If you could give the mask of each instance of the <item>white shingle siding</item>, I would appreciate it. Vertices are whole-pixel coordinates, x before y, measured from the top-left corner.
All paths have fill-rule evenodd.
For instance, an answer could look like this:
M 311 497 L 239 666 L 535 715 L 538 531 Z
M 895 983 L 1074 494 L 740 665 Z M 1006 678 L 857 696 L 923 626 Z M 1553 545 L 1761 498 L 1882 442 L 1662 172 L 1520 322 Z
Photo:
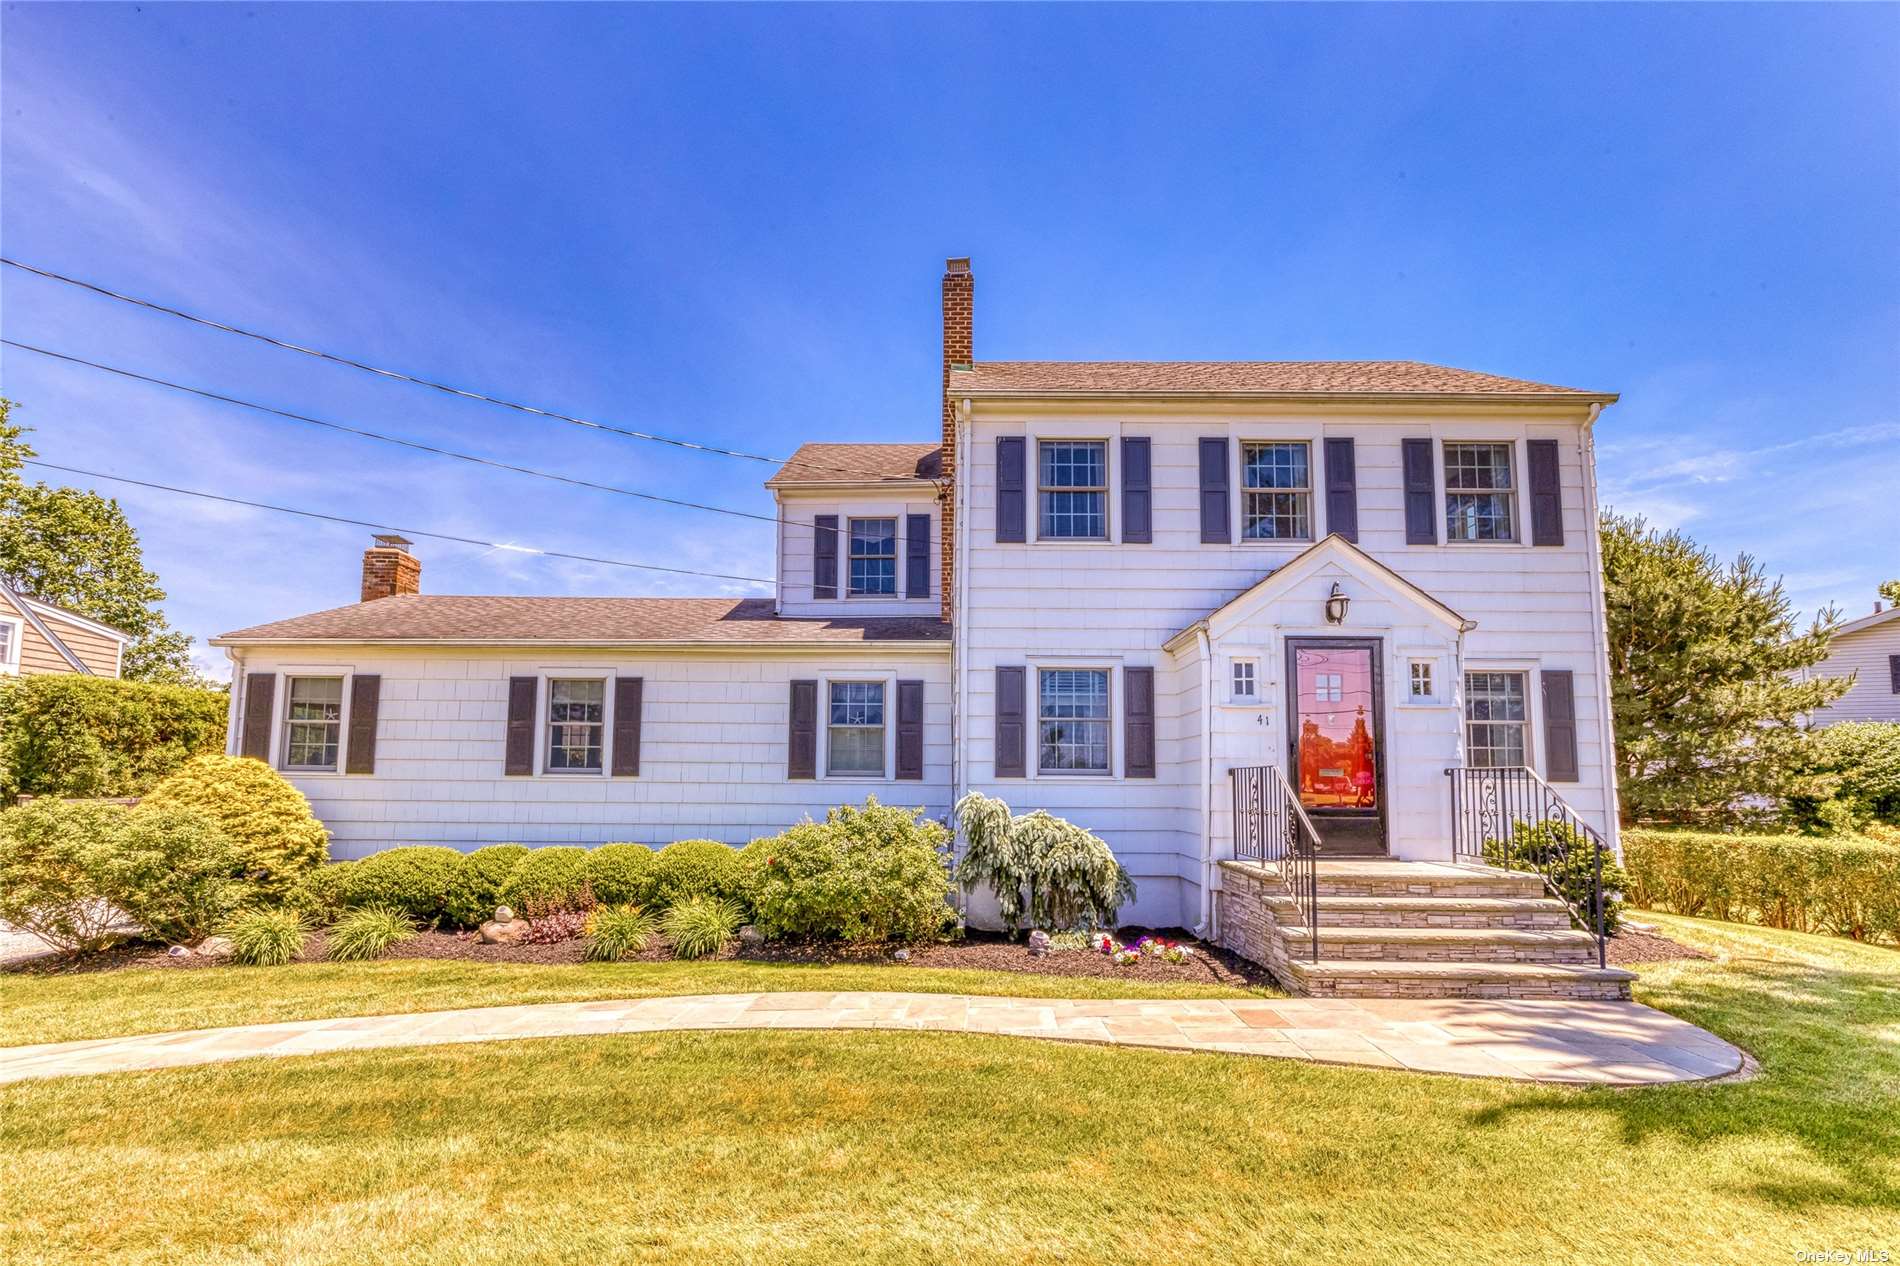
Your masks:
M 937 592 L 940 576 L 938 508 L 928 490 L 900 495 L 887 491 L 852 494 L 840 492 L 816 495 L 783 493 L 780 497 L 780 554 L 778 597 L 780 614 L 790 617 L 842 617 L 937 616 L 941 608 Z M 897 532 L 897 596 L 893 598 L 852 597 L 849 593 L 849 520 L 853 518 L 894 518 Z M 838 521 L 837 598 L 819 599 L 813 597 L 815 517 L 834 514 Z M 929 596 L 914 599 L 905 597 L 910 552 L 905 519 L 915 513 L 929 516 Z
M 1836 702 L 1814 714 L 1813 725 L 1823 726 L 1843 721 L 1875 721 L 1900 722 L 1900 693 L 1894 692 L 1890 656 L 1900 655 L 1900 616 L 1895 616 L 1851 633 L 1834 637 L 1828 659 L 1810 671 L 1812 676 L 1855 677 L 1854 684 Z

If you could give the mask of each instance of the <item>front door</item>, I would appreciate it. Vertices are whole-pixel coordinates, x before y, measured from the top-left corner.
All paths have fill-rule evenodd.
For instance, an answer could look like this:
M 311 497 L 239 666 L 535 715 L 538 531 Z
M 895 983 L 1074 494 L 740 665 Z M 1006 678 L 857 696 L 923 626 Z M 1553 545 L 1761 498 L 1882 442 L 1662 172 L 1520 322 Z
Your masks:
M 1287 645 L 1289 768 L 1298 794 L 1322 838 L 1322 852 L 1327 855 L 1384 853 L 1384 756 L 1382 672 L 1379 645 L 1376 641 L 1316 638 L 1288 638 Z

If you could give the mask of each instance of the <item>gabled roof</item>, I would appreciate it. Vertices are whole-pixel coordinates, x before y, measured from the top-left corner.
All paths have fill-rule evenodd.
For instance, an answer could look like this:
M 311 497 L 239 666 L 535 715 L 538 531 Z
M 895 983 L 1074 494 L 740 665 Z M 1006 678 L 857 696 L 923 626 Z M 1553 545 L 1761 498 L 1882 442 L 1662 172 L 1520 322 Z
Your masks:
M 130 634 L 77 612 L 24 593 L 0 580 L 0 598 L 17 611 L 77 674 L 97 675 L 58 635 L 46 618 L 77 625 L 124 644 L 132 638 Z
M 1842 636 L 1861 632 L 1873 628 L 1900 617 L 1900 604 L 1882 611 L 1878 611 L 1845 624 L 1834 630 L 1832 636 L 1837 638 Z
M 1464 617 L 1427 592 L 1335 532 L 1313 544 L 1245 590 L 1237 594 L 1167 640 L 1162 648 L 1172 652 L 1191 635 L 1207 627 L 1222 615 L 1301 580 L 1319 565 L 1330 560 L 1370 573 L 1421 608 L 1455 629 L 1466 631 L 1476 627 L 1476 622 Z
M 1021 362 L 980 362 L 950 372 L 951 395 L 1009 397 L 1112 395 L 1203 396 L 1239 396 L 1313 400 L 1429 399 L 1503 403 L 1614 403 L 1618 396 L 1414 361 L 1102 362 L 1025 361 Z
M 233 631 L 211 640 L 212 645 L 325 642 L 613 645 L 627 644 L 774 645 L 781 646 L 883 643 L 948 643 L 951 626 L 935 618 L 908 617 L 795 619 L 776 616 L 772 599 L 540 597 L 417 595 L 387 597 Z
M 802 445 L 764 486 L 771 488 L 811 485 L 856 485 L 886 483 L 909 483 L 934 480 L 941 475 L 941 445 L 930 443 L 874 444 L 809 443 Z

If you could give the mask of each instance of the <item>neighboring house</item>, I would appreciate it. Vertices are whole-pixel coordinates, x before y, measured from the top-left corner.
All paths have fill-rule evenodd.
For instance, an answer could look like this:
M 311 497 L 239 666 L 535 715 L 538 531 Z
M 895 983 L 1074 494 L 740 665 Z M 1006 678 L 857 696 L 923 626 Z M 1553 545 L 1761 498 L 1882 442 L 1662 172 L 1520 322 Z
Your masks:
M 1844 721 L 1871 721 L 1900 722 L 1900 606 L 1883 610 L 1878 602 L 1872 614 L 1844 624 L 1833 633 L 1827 659 L 1805 672 L 1807 677 L 1853 678 L 1851 686 L 1836 701 L 1814 713 L 1809 721 L 1815 728 Z
M 117 678 L 120 674 L 123 650 L 131 635 L 88 617 L 23 593 L 0 581 L 0 675 L 77 674 Z
M 804 445 L 768 482 L 781 517 L 776 595 L 752 599 L 458 597 L 421 594 L 420 564 L 400 537 L 379 537 L 365 557 L 361 603 L 232 632 L 213 640 L 233 658 L 231 749 L 271 761 L 307 794 L 346 858 L 398 843 L 667 841 L 705 835 L 737 844 L 869 793 L 940 816 L 971 789 L 1068 817 L 1104 835 L 1140 885 L 1129 920 L 1156 926 L 1206 926 L 1218 860 L 1234 854 L 1230 768 L 1278 765 L 1295 781 L 1330 850 L 1429 860 L 1451 856 L 1450 767 L 1529 765 L 1610 842 L 1617 838 L 1591 426 L 1615 396 L 1412 362 L 1075 363 L 975 361 L 969 262 L 952 260 L 944 278 L 943 423 L 935 443 Z

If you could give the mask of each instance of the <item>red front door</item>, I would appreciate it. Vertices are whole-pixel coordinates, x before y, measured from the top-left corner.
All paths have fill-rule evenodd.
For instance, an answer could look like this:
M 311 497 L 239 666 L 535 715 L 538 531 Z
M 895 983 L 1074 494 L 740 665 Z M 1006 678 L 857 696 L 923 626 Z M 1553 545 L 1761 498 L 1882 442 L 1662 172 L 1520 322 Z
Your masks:
M 1300 645 L 1292 645 L 1292 731 L 1298 794 L 1307 808 L 1379 813 L 1379 690 L 1376 649 L 1373 645 Z

